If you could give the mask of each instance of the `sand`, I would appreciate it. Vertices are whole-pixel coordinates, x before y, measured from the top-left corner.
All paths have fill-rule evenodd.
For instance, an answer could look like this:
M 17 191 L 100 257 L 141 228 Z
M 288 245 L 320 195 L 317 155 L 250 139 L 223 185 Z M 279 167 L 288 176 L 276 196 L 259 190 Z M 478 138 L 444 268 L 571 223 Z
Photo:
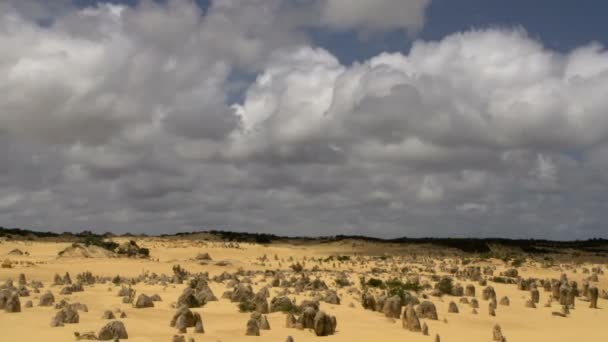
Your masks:
M 159 294 L 164 301 L 156 302 L 154 308 L 136 309 L 129 304 L 123 304 L 117 294 L 119 287 L 109 283 L 86 286 L 85 291 L 66 296 L 59 295 L 60 286 L 51 286 L 54 275 L 69 272 L 74 280 L 79 272 L 90 271 L 95 275 L 132 277 L 148 272 L 171 274 L 173 265 L 179 264 L 190 272 L 208 272 L 212 276 L 226 271 L 279 269 L 288 270 L 288 258 L 305 263 L 308 270 L 315 264 L 303 259 L 326 257 L 333 255 L 348 255 L 354 252 L 374 254 L 383 249 L 377 245 L 362 243 L 356 248 L 346 243 L 312 244 L 299 246 L 289 245 L 262 245 L 241 243 L 238 248 L 224 248 L 222 243 L 153 239 L 137 239 L 138 244 L 150 249 L 151 259 L 99 258 L 58 258 L 57 253 L 71 244 L 65 243 L 7 241 L 0 243 L 0 260 L 8 259 L 18 263 L 12 268 L 0 268 L 0 283 L 10 278 L 16 283 L 19 274 L 24 273 L 29 281 L 40 280 L 45 286 L 41 293 L 21 298 L 22 307 L 26 300 L 33 300 L 34 308 L 22 308 L 22 313 L 0 313 L 0 341 L 74 341 L 74 332 L 97 331 L 109 321 L 101 320 L 103 311 L 122 309 L 129 316 L 123 320 L 129 333 L 129 341 L 170 341 L 176 330 L 168 325 L 175 310 L 172 306 L 186 285 L 135 285 L 136 293 Z M 336 317 L 339 325 L 334 336 L 318 337 L 311 331 L 285 328 L 285 315 L 281 313 L 267 314 L 272 330 L 262 330 L 260 337 L 245 337 L 245 326 L 250 314 L 238 312 L 236 304 L 219 297 L 227 290 L 226 285 L 210 281 L 210 287 L 220 300 L 192 310 L 201 314 L 205 329 L 205 334 L 193 334 L 191 328 L 186 336 L 192 336 L 197 341 L 284 341 L 289 334 L 297 341 L 334 341 L 338 342 L 369 341 L 434 341 L 435 334 L 439 334 L 443 342 L 461 341 L 472 342 L 492 341 L 492 326 L 499 324 L 508 341 L 537 342 L 608 341 L 608 301 L 600 298 L 598 302 L 599 309 L 590 309 L 587 302 L 577 300 L 576 307 L 567 318 L 551 316 L 551 312 L 561 309 L 557 303 L 548 308 L 544 306 L 550 294 L 540 289 L 540 302 L 536 309 L 525 308 L 524 303 L 530 297 L 527 291 L 518 291 L 516 286 L 489 282 L 496 290 L 498 299 L 508 295 L 511 306 L 498 306 L 496 317 L 488 315 L 488 302 L 481 300 L 481 286 L 475 284 L 480 307 L 476 316 L 468 305 L 460 304 L 458 297 L 446 296 L 440 298 L 430 297 L 437 307 L 439 321 L 423 320 L 429 327 L 430 337 L 402 329 L 401 321 L 388 319 L 382 313 L 365 310 L 361 307 L 359 294 L 347 294 L 346 288 L 338 289 L 342 305 L 321 303 L 322 310 Z M 56 311 L 53 307 L 38 307 L 38 297 L 50 288 L 57 300 L 68 298 L 70 302 L 80 302 L 88 305 L 89 313 L 80 312 L 80 323 L 56 328 L 50 327 L 50 322 Z M 520 277 L 558 278 L 565 272 L 570 280 L 576 280 L 580 287 L 587 274 L 583 274 L 582 269 L 598 266 L 590 264 L 545 268 L 538 264 L 519 267 Z M 371 276 L 369 272 L 373 264 L 362 265 L 345 262 L 326 262 L 319 267 L 347 272 L 351 281 L 359 288 L 359 275 Z M 208 265 L 202 265 L 192 258 L 203 252 L 209 253 L 213 259 Z M 496 265 L 497 273 L 507 268 L 501 260 L 489 259 L 483 265 Z M 604 275 L 599 275 L 599 283 L 592 283 L 601 289 L 608 289 L 608 281 Z M 456 302 L 460 310 L 458 314 L 447 313 L 450 300 Z M 253 286 L 255 291 L 267 284 L 257 277 Z M 17 248 L 30 254 L 17 256 L 7 254 Z M 333 276 L 322 274 L 321 278 L 333 286 Z M 289 295 L 299 301 L 310 298 L 304 295 Z M 227 260 L 228 266 L 214 265 L 219 260 Z M 272 299 L 280 288 L 271 288 Z M 381 267 L 390 267 L 390 262 L 380 262 Z M 264 255 L 269 259 L 264 263 L 258 259 Z M 464 286 L 472 282 L 456 281 Z M 284 262 L 274 261 L 275 254 Z

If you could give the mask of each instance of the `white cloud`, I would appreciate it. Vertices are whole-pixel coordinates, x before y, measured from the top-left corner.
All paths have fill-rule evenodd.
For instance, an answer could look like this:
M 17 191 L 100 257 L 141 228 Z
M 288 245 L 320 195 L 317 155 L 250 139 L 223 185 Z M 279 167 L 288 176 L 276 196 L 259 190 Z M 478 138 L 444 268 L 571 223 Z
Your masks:
M 387 31 L 397 29 L 402 29 L 414 34 L 423 27 L 425 19 L 425 11 L 431 0 L 377 0 L 373 1 L 361 0 L 321 0 L 321 19 L 322 23 L 332 28 L 341 30 L 354 29 L 373 32 L 382 31 Z
M 265 73 L 249 88 L 245 102 L 237 108 L 244 119 L 257 117 L 255 135 L 248 132 L 236 133 L 233 148 L 241 146 L 239 160 L 260 160 L 260 156 L 273 154 L 273 161 L 319 163 L 327 163 L 328 151 L 336 152 L 329 162 L 345 169 L 358 168 L 360 181 L 403 182 L 387 191 L 408 208 L 416 207 L 416 200 L 447 212 L 448 206 L 461 211 L 485 212 L 490 202 L 498 214 L 520 215 L 523 228 L 532 213 L 541 220 L 553 221 L 549 213 L 567 201 L 569 192 L 577 192 L 586 172 L 593 172 L 571 156 L 572 151 L 585 151 L 608 143 L 608 100 L 598 95 L 608 86 L 608 75 L 605 71 L 606 54 L 596 46 L 579 48 L 568 55 L 548 50 L 521 30 L 486 30 L 453 34 L 438 42 L 417 41 L 409 54 L 382 54 L 362 63 L 348 67 L 340 66 L 332 58 L 299 58 L 304 54 L 319 56 L 320 51 L 306 48 L 281 54 L 280 62 L 271 59 Z M 297 132 L 283 126 L 285 114 L 297 125 Z M 315 84 L 313 93 L 298 87 Z M 529 196 L 539 196 L 537 201 L 530 201 Z M 367 198 L 366 190 L 362 190 L 361 198 Z M 281 72 L 270 75 L 277 67 Z M 305 78 L 294 76 L 303 73 Z
M 550 50 L 520 30 L 482 30 L 451 34 L 438 42 L 416 41 L 408 54 L 385 53 L 347 67 L 324 48 L 313 45 L 303 29 L 321 24 L 307 16 L 325 9 L 324 26 L 372 32 L 401 29 L 413 32 L 422 25 L 425 3 L 382 1 L 370 10 L 367 2 L 353 3 L 349 11 L 330 14 L 345 3 L 333 0 L 314 2 L 301 13 L 282 1 L 215 1 L 205 14 L 189 1 L 171 0 L 166 5 L 148 1 L 135 8 L 111 5 L 61 12 L 50 26 L 41 26 L 3 2 L 0 18 L 0 156 L 9 163 L 0 163 L 0 224 L 60 229 L 90 228 L 143 231 L 151 230 L 211 228 L 262 229 L 279 233 L 318 234 L 341 232 L 382 235 L 457 235 L 461 232 L 480 235 L 589 236 L 602 233 L 600 223 L 606 220 L 608 178 L 603 171 L 608 164 L 608 54 L 598 45 L 583 46 L 567 54 Z M 243 102 L 230 98 L 231 78 L 240 72 L 253 73 L 256 79 L 246 86 Z M 395 12 L 382 24 L 378 18 L 386 11 Z
M 520 31 L 500 31 L 490 30 L 451 35 L 439 42 L 416 42 L 409 55 L 385 54 L 375 57 L 363 64 L 345 68 L 338 66 L 335 60 L 310 58 L 303 63 L 299 55 L 304 53 L 299 49 L 289 61 L 284 56 L 276 65 L 271 61 L 266 71 L 249 90 L 245 104 L 238 110 L 244 118 L 253 117 L 262 118 L 269 135 L 284 134 L 278 142 L 287 143 L 292 136 L 285 126 L 275 125 L 280 116 L 289 115 L 290 122 L 297 122 L 298 132 L 315 130 L 339 140 L 346 139 L 350 147 L 362 146 L 369 149 L 372 143 L 385 145 L 392 156 L 401 147 L 404 156 L 420 157 L 420 151 L 430 154 L 444 153 L 443 159 L 451 154 L 440 149 L 456 150 L 461 147 L 479 149 L 473 154 L 479 156 L 483 149 L 550 148 L 576 148 L 602 143 L 608 138 L 608 118 L 603 114 L 608 108 L 608 101 L 599 97 L 600 92 L 608 87 L 608 73 L 604 72 L 602 52 L 596 49 L 594 53 L 600 62 L 594 66 L 586 63 L 588 77 L 573 80 L 568 74 L 570 65 L 578 63 L 576 50 L 572 55 L 563 55 L 547 50 Z M 312 84 L 314 92 L 301 89 Z M 303 72 L 305 77 L 296 77 Z

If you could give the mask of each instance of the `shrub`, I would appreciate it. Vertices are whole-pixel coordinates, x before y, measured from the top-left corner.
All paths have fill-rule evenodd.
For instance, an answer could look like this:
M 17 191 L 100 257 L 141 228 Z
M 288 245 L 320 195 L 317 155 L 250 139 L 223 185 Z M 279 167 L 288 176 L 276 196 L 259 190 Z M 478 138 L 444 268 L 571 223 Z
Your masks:
M 379 288 L 384 288 L 384 284 L 382 280 L 375 278 L 371 278 L 367 281 L 366 285 L 370 287 Z
M 409 282 L 409 281 L 405 283 L 400 280 L 395 278 L 387 281 L 384 284 L 387 290 L 388 296 L 394 296 L 396 295 L 400 297 L 405 304 L 407 298 L 411 296 L 407 291 L 413 291 L 417 292 L 421 290 L 421 286 L 417 283 Z
M 296 264 L 292 264 L 290 267 L 294 272 L 298 272 L 298 273 L 303 271 L 303 267 L 298 261 Z
M 517 258 L 512 260 L 511 265 L 513 267 L 520 267 L 524 264 L 525 260 L 521 258 Z
M 239 312 L 245 313 L 248 312 L 252 312 L 256 310 L 256 305 L 252 302 L 247 300 L 243 300 L 245 301 L 242 301 L 238 304 Z
M 88 271 L 81 273 L 77 274 L 76 278 L 78 282 L 85 284 L 89 284 L 90 285 L 95 284 L 96 280 L 92 273 L 89 271 Z
M 386 286 L 389 288 L 401 288 L 404 290 L 409 291 L 413 291 L 417 292 L 421 290 L 422 288 L 419 283 L 412 282 L 408 281 L 404 283 L 398 279 L 394 279 L 386 282 Z
M 490 280 L 496 283 L 498 283 L 507 284 L 511 282 L 507 279 L 503 277 L 495 276 Z
M 268 244 L 272 242 L 272 238 L 270 235 L 262 234 L 256 234 L 255 238 L 254 238 L 256 243 L 261 244 Z
M 86 246 L 91 246 L 91 245 L 100 247 L 110 251 L 114 251 L 119 245 L 113 241 L 108 240 L 104 240 L 102 237 L 95 235 L 90 235 L 85 237 L 84 237 L 81 242 Z
M 338 278 L 335 280 L 335 284 L 339 287 L 345 287 L 350 285 L 350 283 L 348 279 L 344 278 Z
M 183 268 L 178 264 L 179 265 L 174 265 L 172 269 L 175 276 L 180 279 L 185 279 L 189 274 L 189 272 Z
M 350 261 L 350 256 L 344 255 L 339 255 L 341 256 L 337 256 L 337 260 L 342 262 L 345 261 Z
M 338 255 L 336 256 L 330 256 L 324 259 L 319 259 L 320 261 L 329 262 L 335 260 L 342 262 L 351 260 L 350 256 L 344 255 Z
M 443 294 L 450 294 L 452 293 L 453 285 L 453 281 L 452 279 L 448 277 L 444 277 L 436 284 L 436 288 Z

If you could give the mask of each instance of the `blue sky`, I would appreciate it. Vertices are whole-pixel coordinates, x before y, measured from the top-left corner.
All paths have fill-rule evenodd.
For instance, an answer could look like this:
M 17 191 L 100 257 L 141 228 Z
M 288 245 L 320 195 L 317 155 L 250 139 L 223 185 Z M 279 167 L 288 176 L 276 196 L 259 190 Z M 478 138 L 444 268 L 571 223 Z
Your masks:
M 427 10 L 427 16 L 424 29 L 413 39 L 438 40 L 449 34 L 474 29 L 523 27 L 531 37 L 542 41 L 546 47 L 564 52 L 593 41 L 608 45 L 608 21 L 605 16 L 608 11 L 608 2 L 597 0 L 582 0 L 578 1 L 562 0 L 512 0 L 508 1 L 498 0 L 433 0 Z M 327 47 L 346 63 L 356 60 L 363 60 L 384 51 L 396 51 L 407 52 L 411 45 L 411 38 L 401 31 L 395 31 L 388 34 L 377 36 L 366 41 L 361 41 L 354 32 L 336 33 L 319 32 L 316 36 L 318 43 Z

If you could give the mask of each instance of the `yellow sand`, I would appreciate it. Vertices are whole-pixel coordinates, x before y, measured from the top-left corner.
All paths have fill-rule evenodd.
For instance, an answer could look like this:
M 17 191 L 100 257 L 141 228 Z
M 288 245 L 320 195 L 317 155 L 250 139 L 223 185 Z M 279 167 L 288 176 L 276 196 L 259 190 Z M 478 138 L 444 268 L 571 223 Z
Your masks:
M 21 298 L 22 307 L 26 300 L 33 300 L 34 308 L 22 308 L 22 312 L 11 314 L 0 312 L 0 341 L 74 341 L 73 332 L 97 331 L 109 321 L 100 319 L 104 310 L 123 309 L 129 317 L 123 320 L 129 333 L 129 341 L 170 341 L 176 330 L 168 325 L 175 310 L 171 306 L 183 289 L 184 285 L 153 286 L 135 285 L 136 293 L 159 294 L 164 301 L 155 303 L 155 308 L 137 309 L 123 303 L 117 295 L 118 287 L 111 284 L 99 284 L 69 296 L 59 295 L 60 287 L 50 287 L 54 274 L 69 272 L 74 280 L 78 272 L 91 271 L 96 275 L 115 276 L 135 276 L 147 271 L 172 275 L 172 266 L 179 263 L 191 272 L 208 272 L 213 276 L 224 271 L 277 269 L 279 265 L 274 259 L 275 253 L 282 261 L 280 268 L 287 269 L 289 256 L 301 262 L 306 258 L 371 251 L 376 254 L 385 247 L 363 243 L 355 248 L 349 243 L 336 243 L 300 246 L 240 244 L 240 249 L 224 248 L 222 243 L 206 243 L 172 240 L 149 239 L 137 241 L 141 245 L 151 249 L 152 260 L 112 259 L 84 259 L 58 258 L 56 253 L 70 245 L 65 243 L 15 242 L 0 242 L 0 260 L 8 259 L 22 262 L 9 269 L 0 269 L 0 282 L 10 278 L 16 282 L 19 274 L 24 273 L 28 280 L 42 280 L 46 286 L 41 293 L 51 288 L 57 301 L 66 297 L 72 302 L 80 302 L 88 305 L 89 313 L 80 312 L 80 323 L 52 329 L 49 324 L 56 310 L 52 308 L 37 306 L 40 294 L 33 294 L 28 298 Z M 249 314 L 239 313 L 235 304 L 220 298 L 226 287 L 222 284 L 209 282 L 219 300 L 194 311 L 201 313 L 206 333 L 202 335 L 188 333 L 198 341 L 284 341 L 290 334 L 296 342 L 321 340 L 341 342 L 366 341 L 434 341 L 435 334 L 439 334 L 443 342 L 478 342 L 492 340 L 492 327 L 498 322 L 509 342 L 539 342 L 608 341 L 608 301 L 600 299 L 598 305 L 601 309 L 589 309 L 587 302 L 579 301 L 568 318 L 553 317 L 551 311 L 560 311 L 557 303 L 550 308 L 543 307 L 549 295 L 540 288 L 541 300 L 537 309 L 524 308 L 524 303 L 529 297 L 528 292 L 518 291 L 516 286 L 490 283 L 496 290 L 498 299 L 507 295 L 511 301 L 511 306 L 498 306 L 496 317 L 489 316 L 487 310 L 488 303 L 480 298 L 482 288 L 475 283 L 480 307 L 476 316 L 468 305 L 459 304 L 457 297 L 432 298 L 439 312 L 439 321 L 423 320 L 429 325 L 430 337 L 402 329 L 400 320 L 391 321 L 380 313 L 362 310 L 358 296 L 346 294 L 346 288 L 338 290 L 342 305 L 321 304 L 321 309 L 337 317 L 338 325 L 336 334 L 329 337 L 317 337 L 310 331 L 285 328 L 285 316 L 281 313 L 268 314 L 271 330 L 261 330 L 261 337 L 248 337 L 244 335 Z M 375 265 L 364 266 L 329 262 L 320 266 L 348 272 L 353 282 L 358 286 L 358 277 Z M 540 278 L 558 278 L 563 271 L 526 266 L 519 270 L 522 275 Z M 201 265 L 191 259 L 201 252 L 208 252 L 214 261 L 225 260 L 230 261 L 230 266 Z M 590 265 L 578 265 L 566 273 L 570 280 L 577 280 L 580 286 L 584 277 L 581 267 Z M 29 252 L 29 256 L 6 256 L 14 247 Z M 448 314 L 447 308 L 450 301 L 457 302 L 460 314 Z M 600 289 L 608 289 L 607 276 L 600 276 L 600 282 L 596 284 Z M 269 261 L 263 264 L 258 258 L 266 254 Z M 259 282 L 253 286 L 256 291 L 266 283 Z M 503 270 L 502 262 L 494 260 L 495 264 Z M 300 301 L 306 297 L 289 295 Z M 277 288 L 272 288 L 271 297 L 276 294 Z M 326 281 L 329 285 L 333 278 L 327 277 Z M 308 262 L 307 269 L 314 265 Z

